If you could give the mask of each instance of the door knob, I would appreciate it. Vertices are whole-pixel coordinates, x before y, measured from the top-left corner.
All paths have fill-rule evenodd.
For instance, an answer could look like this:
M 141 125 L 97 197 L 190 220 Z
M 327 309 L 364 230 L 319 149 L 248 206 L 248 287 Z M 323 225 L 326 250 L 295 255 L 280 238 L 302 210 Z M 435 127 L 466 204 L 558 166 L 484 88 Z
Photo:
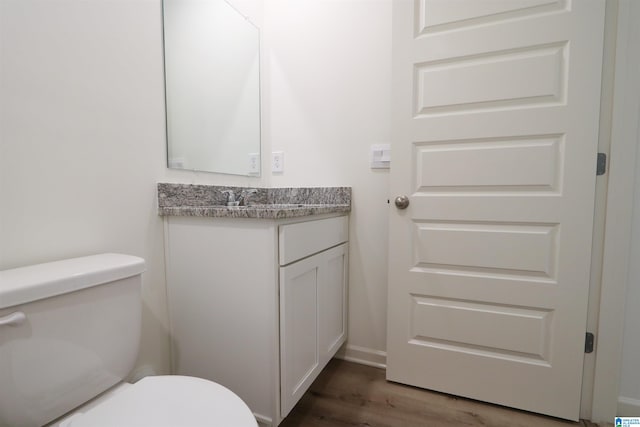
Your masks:
M 400 195 L 402 196 L 397 196 L 394 201 L 395 205 L 398 209 L 406 209 L 409 205 L 410 204 L 409 197 L 405 195 Z

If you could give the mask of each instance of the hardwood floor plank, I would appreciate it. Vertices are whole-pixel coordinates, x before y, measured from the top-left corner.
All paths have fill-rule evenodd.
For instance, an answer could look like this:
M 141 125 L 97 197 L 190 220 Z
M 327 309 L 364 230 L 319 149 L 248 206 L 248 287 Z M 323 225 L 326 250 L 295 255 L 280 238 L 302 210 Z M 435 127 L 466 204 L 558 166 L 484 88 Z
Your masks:
M 386 381 L 384 370 L 341 360 L 334 359 L 320 375 L 300 401 L 280 426 L 285 427 L 412 427 L 427 426 L 431 427 L 470 426 L 513 427 L 604 427 L 612 424 L 597 425 L 583 422 L 576 423 L 458 397 L 430 391 Z

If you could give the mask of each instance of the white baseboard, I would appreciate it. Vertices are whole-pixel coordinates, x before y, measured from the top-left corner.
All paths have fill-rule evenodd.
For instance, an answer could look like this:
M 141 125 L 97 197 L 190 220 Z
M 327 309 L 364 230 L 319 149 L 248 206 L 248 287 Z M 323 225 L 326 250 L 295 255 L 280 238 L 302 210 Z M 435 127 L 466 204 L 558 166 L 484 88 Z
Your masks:
M 640 400 L 620 396 L 618 399 L 617 412 L 616 416 L 627 417 L 636 417 L 640 416 Z
M 386 352 L 353 345 L 345 345 L 336 353 L 335 357 L 345 360 L 370 366 L 383 369 L 386 369 Z

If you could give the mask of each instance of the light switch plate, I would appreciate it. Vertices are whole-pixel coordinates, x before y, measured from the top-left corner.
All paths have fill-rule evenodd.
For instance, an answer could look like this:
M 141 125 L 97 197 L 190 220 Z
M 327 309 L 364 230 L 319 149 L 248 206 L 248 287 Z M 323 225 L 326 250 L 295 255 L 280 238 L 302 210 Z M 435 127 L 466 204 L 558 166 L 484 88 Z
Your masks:
M 373 169 L 386 169 L 390 168 L 391 156 L 391 149 L 390 144 L 375 144 L 371 145 L 370 152 L 370 167 Z

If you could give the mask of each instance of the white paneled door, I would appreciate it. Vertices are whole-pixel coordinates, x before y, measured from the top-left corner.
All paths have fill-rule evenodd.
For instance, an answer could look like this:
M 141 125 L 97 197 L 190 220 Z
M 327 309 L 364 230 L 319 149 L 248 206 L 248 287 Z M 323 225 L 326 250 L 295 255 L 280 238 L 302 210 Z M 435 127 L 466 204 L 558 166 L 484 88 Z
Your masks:
M 578 420 L 582 377 L 594 201 L 605 0 L 393 0 L 393 165 L 391 173 L 391 194 L 408 196 L 408 208 L 391 207 L 387 376 L 389 380 L 568 419 Z

